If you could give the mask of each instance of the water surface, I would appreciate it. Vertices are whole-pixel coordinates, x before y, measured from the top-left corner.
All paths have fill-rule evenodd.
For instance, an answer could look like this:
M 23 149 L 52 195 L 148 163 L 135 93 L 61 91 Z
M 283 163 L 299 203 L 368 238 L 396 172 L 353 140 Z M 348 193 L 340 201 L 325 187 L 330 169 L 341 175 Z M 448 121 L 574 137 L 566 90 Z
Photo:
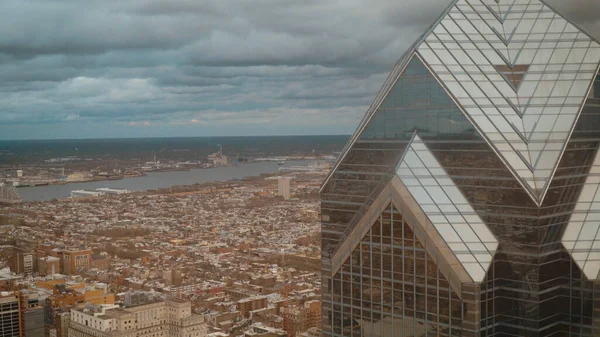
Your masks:
M 127 189 L 133 191 L 141 191 L 160 188 L 166 188 L 181 185 L 190 185 L 194 184 L 245 178 L 263 174 L 276 173 L 280 167 L 277 162 L 261 162 L 228 167 L 224 167 L 205 169 L 193 169 L 189 171 L 157 172 L 148 172 L 147 176 L 141 177 L 127 178 L 120 180 L 87 182 L 79 183 L 71 183 L 63 185 L 56 185 L 29 187 L 24 187 L 17 189 L 23 201 L 45 201 L 70 197 L 71 190 L 93 190 L 104 187 L 123 189 Z M 306 165 L 310 161 L 289 161 L 285 165 Z

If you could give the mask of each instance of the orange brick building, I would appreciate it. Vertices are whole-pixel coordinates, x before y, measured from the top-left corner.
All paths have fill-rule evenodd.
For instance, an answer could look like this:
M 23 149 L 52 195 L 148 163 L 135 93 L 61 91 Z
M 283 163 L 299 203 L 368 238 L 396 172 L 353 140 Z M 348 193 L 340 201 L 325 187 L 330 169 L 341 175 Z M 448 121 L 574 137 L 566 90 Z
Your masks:
M 79 303 L 88 303 L 96 305 L 107 304 L 115 304 L 115 295 L 107 292 L 103 289 L 86 289 L 85 285 L 81 284 L 70 285 L 59 284 L 55 288 L 54 295 L 48 297 L 47 302 L 52 308 L 60 307 L 64 308 L 72 306 Z
M 110 262 L 108 256 L 98 255 L 93 255 L 92 258 L 92 267 L 95 268 L 102 270 L 106 270 L 109 268 Z
M 62 255 L 63 263 L 63 273 L 67 275 L 77 274 L 87 269 L 91 268 L 92 264 L 92 250 L 78 250 L 76 251 L 64 251 Z
M 242 299 L 237 302 L 240 313 L 243 317 L 250 318 L 250 312 L 256 310 L 265 308 L 268 306 L 268 302 L 267 297 L 263 296 L 256 296 L 258 297 L 253 297 Z

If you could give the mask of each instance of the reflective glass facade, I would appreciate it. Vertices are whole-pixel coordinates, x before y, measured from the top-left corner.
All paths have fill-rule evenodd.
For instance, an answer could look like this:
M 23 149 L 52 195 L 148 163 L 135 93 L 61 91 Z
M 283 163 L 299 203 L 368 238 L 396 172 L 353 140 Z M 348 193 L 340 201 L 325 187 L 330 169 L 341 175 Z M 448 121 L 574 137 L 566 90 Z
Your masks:
M 324 336 L 600 336 L 600 102 L 598 69 L 600 62 L 600 44 L 539 0 L 456 0 L 433 27 L 401 59 L 322 188 L 323 326 Z
M 331 314 L 325 318 L 332 319 L 333 334 L 348 336 L 408 336 L 428 334 L 432 336 L 459 336 L 465 319 L 466 308 L 439 270 L 397 208 L 390 204 L 382 211 L 379 218 L 374 221 L 369 231 L 362 239 L 359 245 L 346 260 L 340 270 L 333 279 L 331 293 L 333 304 Z

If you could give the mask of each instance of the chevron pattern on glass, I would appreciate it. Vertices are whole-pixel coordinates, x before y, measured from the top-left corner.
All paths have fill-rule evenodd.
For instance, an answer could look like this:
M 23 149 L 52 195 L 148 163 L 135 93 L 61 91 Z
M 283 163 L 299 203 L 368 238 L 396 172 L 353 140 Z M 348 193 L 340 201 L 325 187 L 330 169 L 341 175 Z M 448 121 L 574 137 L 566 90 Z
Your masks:
M 484 223 L 434 156 L 428 149 L 419 136 L 415 135 L 405 154 L 403 159 L 397 169 L 396 174 L 405 185 L 445 242 L 461 263 L 475 282 L 482 282 L 484 279 L 493 257 L 498 247 L 498 241 Z
M 452 94 L 467 116 L 500 156 L 526 189 L 537 204 L 541 204 L 578 117 L 600 63 L 600 45 L 561 16 L 538 0 L 516 0 L 506 1 L 484 0 L 458 0 L 449 12 L 431 32 L 418 49 L 418 53 L 443 85 Z M 507 76 L 507 69 L 513 69 L 512 75 Z
M 569 252 L 574 260 L 584 273 L 588 279 L 595 280 L 600 278 L 600 173 L 600 155 L 596 153 L 593 164 L 569 222 L 562 240 L 563 245 Z

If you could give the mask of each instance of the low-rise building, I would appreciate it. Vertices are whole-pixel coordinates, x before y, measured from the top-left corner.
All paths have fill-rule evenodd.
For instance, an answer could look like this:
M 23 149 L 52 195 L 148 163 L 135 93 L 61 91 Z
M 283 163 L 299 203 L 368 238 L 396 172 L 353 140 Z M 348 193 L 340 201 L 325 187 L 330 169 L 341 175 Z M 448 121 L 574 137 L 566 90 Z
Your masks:
M 56 257 L 48 256 L 44 257 L 42 257 L 38 259 L 38 271 L 40 275 L 41 276 L 52 275 L 60 273 L 60 259 Z
M 303 306 L 286 308 L 286 307 L 281 308 L 282 315 L 288 317 L 287 321 L 287 325 L 283 328 L 290 331 L 295 335 L 299 335 L 302 333 L 307 331 L 312 328 L 318 328 L 322 325 L 321 305 L 321 301 L 318 300 L 306 301 Z
M 261 323 L 256 323 L 251 326 L 244 334 L 245 337 L 287 337 L 288 335 L 286 331 L 268 326 Z
M 268 300 L 266 296 L 257 296 L 255 297 L 242 299 L 237 302 L 238 309 L 243 317 L 250 318 L 250 312 L 260 309 L 266 308 L 268 305 Z
M 197 295 L 210 294 L 215 294 L 223 292 L 225 284 L 218 281 L 208 280 L 203 282 L 178 286 L 172 286 L 170 289 L 172 297 L 179 298 L 185 297 L 193 294 Z
M 12 273 L 7 269 L 3 270 L 0 270 L 0 288 L 5 289 L 11 289 L 15 283 L 21 281 L 23 278 L 23 276 L 16 275 L 15 273 Z
M 253 296 L 260 294 L 258 293 L 260 292 L 255 289 L 250 289 L 246 287 L 231 287 L 233 288 L 229 288 L 225 289 L 225 293 L 229 296 L 231 300 L 236 301 Z
M 69 326 L 70 320 L 70 313 L 67 311 L 63 311 L 61 312 L 55 312 L 49 313 L 52 315 L 50 324 L 48 324 L 47 328 L 49 337 L 68 337 Z
M 203 316 L 191 313 L 191 302 L 180 300 L 168 300 L 130 307 L 120 308 L 116 305 L 100 306 L 87 306 L 83 308 L 74 309 L 71 311 L 69 337 L 201 337 L 205 337 L 207 333 L 207 327 Z
M 17 274 L 21 274 L 30 275 L 37 271 L 35 267 L 36 265 L 35 253 L 33 249 L 29 247 L 16 247 L 13 249 L 12 270 Z
M 110 262 L 109 258 L 107 255 L 103 255 L 95 254 L 96 255 L 92 255 L 92 268 L 96 268 L 101 270 L 105 270 L 109 268 Z

